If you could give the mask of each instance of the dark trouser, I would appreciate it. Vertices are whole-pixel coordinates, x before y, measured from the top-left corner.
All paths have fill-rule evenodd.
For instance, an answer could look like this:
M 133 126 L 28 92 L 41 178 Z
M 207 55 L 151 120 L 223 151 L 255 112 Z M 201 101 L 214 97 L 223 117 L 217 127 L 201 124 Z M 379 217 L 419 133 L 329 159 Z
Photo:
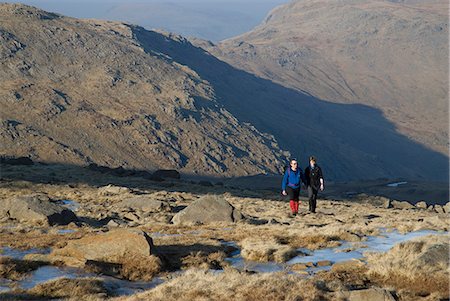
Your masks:
M 316 208 L 317 200 L 318 189 L 313 188 L 315 187 L 309 186 L 308 186 L 307 190 L 308 189 L 309 207 L 309 211 L 315 213 Z

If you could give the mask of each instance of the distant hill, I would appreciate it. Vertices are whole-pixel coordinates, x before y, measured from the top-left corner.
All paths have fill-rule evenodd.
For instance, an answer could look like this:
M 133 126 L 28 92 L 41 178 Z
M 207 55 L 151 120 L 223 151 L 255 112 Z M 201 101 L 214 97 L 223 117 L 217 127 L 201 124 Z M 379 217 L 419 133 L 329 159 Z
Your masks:
M 344 0 L 340 1 L 308 0 L 296 0 L 273 10 L 262 24 L 246 34 L 227 40 L 214 47 L 206 47 L 210 52 L 236 67 L 274 81 L 284 86 L 308 93 L 320 99 L 337 103 L 361 104 L 380 109 L 399 132 L 427 147 L 446 155 L 448 151 L 448 59 L 449 55 L 448 2 L 443 0 L 365 1 Z
M 175 168 L 183 172 L 227 176 L 273 172 L 277 172 L 283 165 L 280 160 L 283 156 L 273 137 L 259 132 L 251 126 L 240 122 L 218 102 L 213 87 L 187 66 L 182 66 L 163 53 L 144 48 L 134 36 L 135 27 L 115 22 L 91 21 L 68 18 L 23 5 L 1 4 L 0 9 L 0 77 L 1 125 L 0 132 L 1 142 L 0 155 L 29 156 L 36 160 L 77 164 L 97 163 L 103 165 L 142 169 Z M 159 39 L 166 39 L 160 34 L 154 33 Z
M 1 140 L 0 155 L 31 155 L 34 159 L 72 164 L 85 164 L 91 162 L 103 165 L 142 169 L 175 168 L 184 173 L 218 176 L 237 176 L 264 173 L 278 173 L 285 165 L 287 155 L 296 156 L 304 166 L 310 154 L 318 156 L 327 178 L 336 180 L 382 178 L 432 179 L 442 181 L 448 180 L 448 158 L 400 134 L 393 123 L 385 118 L 382 111 L 366 105 L 329 102 L 257 76 L 226 63 L 180 36 L 115 22 L 71 19 L 22 5 L 0 5 L 1 30 L 0 63 Z M 213 47 L 211 43 L 195 41 L 206 47 Z

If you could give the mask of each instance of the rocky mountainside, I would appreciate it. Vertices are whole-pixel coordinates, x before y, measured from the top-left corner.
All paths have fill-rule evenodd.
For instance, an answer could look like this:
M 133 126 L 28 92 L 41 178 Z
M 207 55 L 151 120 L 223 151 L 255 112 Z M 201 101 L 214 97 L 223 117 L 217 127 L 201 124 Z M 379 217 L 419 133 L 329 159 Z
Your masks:
M 418 0 L 392 1 L 383 0 L 369 1 L 354 1 L 296 0 L 273 10 L 262 24 L 246 34 L 224 41 L 216 46 L 201 45 L 212 53 L 236 67 L 274 81 L 284 86 L 308 93 L 320 99 L 337 103 L 363 104 L 379 109 L 401 134 L 447 156 L 448 145 L 448 1 L 439 0 L 423 1 Z
M 219 59 L 181 36 L 155 31 L 120 23 L 66 18 L 29 7 L 17 5 L 2 5 L 0 11 L 1 44 L 0 74 L 1 128 L 0 133 L 2 141 L 0 155 L 30 156 L 34 159 L 75 164 L 95 163 L 112 167 L 120 166 L 140 169 L 175 168 L 184 173 L 221 176 L 231 176 L 278 172 L 286 163 L 283 159 L 289 152 L 305 165 L 310 154 L 317 155 L 328 179 L 406 178 L 444 181 L 448 179 L 448 158 L 413 141 L 398 132 L 395 124 L 386 119 L 381 111 L 366 105 L 329 102 L 239 69 Z
M 0 4 L 0 59 L 1 145 L 0 154 L 12 156 L 30 156 L 34 159 L 49 162 L 61 162 L 73 164 L 84 164 L 93 162 L 103 165 L 142 169 L 175 168 L 183 172 L 213 175 L 238 175 L 273 172 L 277 172 L 283 165 L 280 160 L 283 156 L 273 137 L 258 131 L 250 125 L 241 123 L 219 103 L 213 87 L 189 67 L 181 65 L 163 53 L 144 48 L 133 32 L 134 27 L 114 22 L 80 20 L 61 16 L 23 5 Z

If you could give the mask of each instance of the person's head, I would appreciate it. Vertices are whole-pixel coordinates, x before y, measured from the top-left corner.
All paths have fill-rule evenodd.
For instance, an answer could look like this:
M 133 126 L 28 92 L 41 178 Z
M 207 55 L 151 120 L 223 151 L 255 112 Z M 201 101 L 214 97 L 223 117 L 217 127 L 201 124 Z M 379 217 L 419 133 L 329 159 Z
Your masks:
M 316 164 L 316 158 L 314 156 L 310 156 L 309 161 L 310 161 L 310 165 L 312 166 L 315 166 Z
M 298 161 L 295 159 L 291 159 L 290 162 L 290 166 L 292 170 L 296 170 L 298 166 Z

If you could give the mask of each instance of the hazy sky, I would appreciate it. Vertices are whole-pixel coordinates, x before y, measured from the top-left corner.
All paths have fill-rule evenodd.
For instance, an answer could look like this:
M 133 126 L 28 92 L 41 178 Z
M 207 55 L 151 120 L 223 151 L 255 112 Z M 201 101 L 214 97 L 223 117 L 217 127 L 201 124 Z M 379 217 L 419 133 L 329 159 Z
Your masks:
M 283 3 L 290 2 L 286 0 L 171 0 L 167 1 L 159 0 L 80 0 L 23 0 L 19 2 L 39 7 L 46 10 L 63 14 L 69 16 L 81 18 L 92 18 L 123 21 L 143 26 L 149 29 L 155 28 L 162 29 L 188 36 L 193 36 L 210 40 L 215 42 L 244 33 L 260 23 L 271 9 Z M 9 3 L 18 1 L 5 1 Z

